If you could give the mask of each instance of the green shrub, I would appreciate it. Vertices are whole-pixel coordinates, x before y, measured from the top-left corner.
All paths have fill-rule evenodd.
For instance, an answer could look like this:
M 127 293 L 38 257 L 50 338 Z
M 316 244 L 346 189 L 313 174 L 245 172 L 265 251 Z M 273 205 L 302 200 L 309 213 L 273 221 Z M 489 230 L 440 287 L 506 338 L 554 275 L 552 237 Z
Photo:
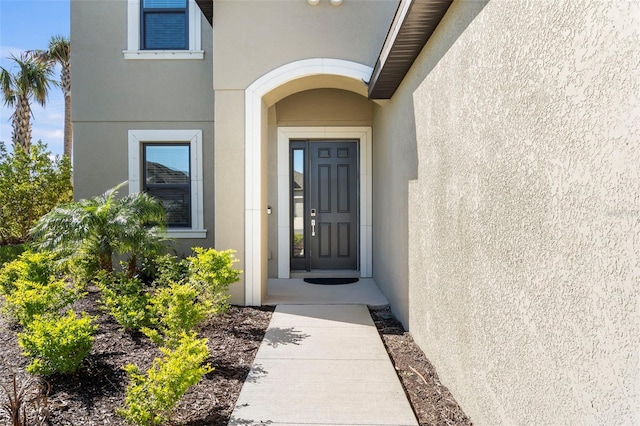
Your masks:
M 2 312 L 25 327 L 36 315 L 49 317 L 54 315 L 77 299 L 79 295 L 68 283 L 55 277 L 56 265 L 54 257 L 51 253 L 39 253 L 25 252 L 17 259 L 4 265 L 0 272 L 0 293 L 3 297 Z
M 14 260 L 22 253 L 28 249 L 28 245 L 24 244 L 15 244 L 11 245 L 0 245 L 0 268 L 6 263 L 10 262 Z
M 126 390 L 125 407 L 118 410 L 118 414 L 125 418 L 129 423 L 140 425 L 159 425 L 168 421 L 172 410 L 187 390 L 193 385 L 199 382 L 204 374 L 209 373 L 213 369 L 204 363 L 209 354 L 206 344 L 207 339 L 197 339 L 194 333 L 183 335 L 174 349 L 161 348 L 164 357 L 155 359 L 151 367 L 145 374 L 141 374 L 137 366 L 129 364 L 125 368 L 130 380 Z
M 58 280 L 51 276 L 50 281 L 45 284 L 41 284 L 38 282 L 21 279 L 15 281 L 15 290 L 9 294 L 4 295 L 4 300 L 3 313 L 14 319 L 23 326 L 27 326 L 36 316 L 51 318 L 56 316 L 60 310 L 70 305 L 73 301 L 77 299 L 77 294 L 69 287 L 68 283 L 62 280 Z
M 167 240 L 165 232 L 166 214 L 161 202 L 148 194 L 140 192 L 117 198 L 117 194 L 124 182 L 99 196 L 58 206 L 39 219 L 31 231 L 36 246 L 42 249 L 51 250 L 66 258 L 80 257 L 93 259 L 93 264 L 103 271 L 112 273 L 114 256 L 120 255 L 125 258 L 128 276 L 133 276 L 137 270 L 138 261 L 158 254 L 165 250 L 164 244 Z
M 93 335 L 98 327 L 92 324 L 93 318 L 84 314 L 78 319 L 73 311 L 69 311 L 65 316 L 53 318 L 34 317 L 33 321 L 26 327 L 24 332 L 18 334 L 19 345 L 24 350 L 24 354 L 32 359 L 27 369 L 29 373 L 47 376 L 57 373 L 64 374 L 76 371 L 85 357 L 89 354 L 93 344 Z
M 188 284 L 182 284 L 174 283 L 167 287 L 157 290 L 150 300 L 149 308 L 154 328 L 144 328 L 143 331 L 155 344 L 172 347 L 178 342 L 181 336 L 188 332 L 206 318 L 211 308 L 211 304 L 206 301 L 199 302 L 197 289 Z
M 47 252 L 41 252 L 35 253 L 30 251 L 26 251 L 18 256 L 18 258 L 10 262 L 4 264 L 0 271 L 0 294 L 8 294 L 15 290 L 15 282 L 19 279 L 28 280 L 42 284 L 49 282 L 51 276 L 56 274 L 57 267 L 54 254 Z
M 194 250 L 195 255 L 188 258 L 189 265 L 188 278 L 189 282 L 199 293 L 202 299 L 210 302 L 214 313 L 223 312 L 227 310 L 229 306 L 227 302 L 229 297 L 228 293 L 229 285 L 239 280 L 240 271 L 233 268 L 233 264 L 238 261 L 234 256 L 234 250 L 219 251 L 197 247 L 192 250 Z
M 188 271 L 189 263 L 186 259 L 181 259 L 174 255 L 168 254 L 155 257 L 149 262 L 148 271 L 152 277 L 155 285 L 161 287 L 167 287 L 174 283 L 180 283 L 186 279 Z
M 72 257 L 65 259 L 62 263 L 62 271 L 69 280 L 73 283 L 75 287 L 83 289 L 86 285 L 99 277 L 99 272 L 100 270 L 99 265 L 96 259 L 90 256 L 80 256 L 76 257 Z
M 27 241 L 29 237 L 29 231 L 40 217 L 52 210 L 57 204 L 71 201 L 72 197 L 71 170 L 71 163 L 68 157 L 52 158 L 44 143 L 39 141 L 31 146 L 29 152 L 15 147 L 12 153 L 8 153 L 3 143 L 0 143 L 0 244 L 9 244 Z
M 130 278 L 122 274 L 116 277 L 109 274 L 102 273 L 99 278 L 95 281 L 101 292 L 101 302 L 109 314 L 126 330 L 139 330 L 146 326 L 150 325 L 150 317 L 147 308 L 149 297 L 144 288 L 144 283 L 136 277 Z

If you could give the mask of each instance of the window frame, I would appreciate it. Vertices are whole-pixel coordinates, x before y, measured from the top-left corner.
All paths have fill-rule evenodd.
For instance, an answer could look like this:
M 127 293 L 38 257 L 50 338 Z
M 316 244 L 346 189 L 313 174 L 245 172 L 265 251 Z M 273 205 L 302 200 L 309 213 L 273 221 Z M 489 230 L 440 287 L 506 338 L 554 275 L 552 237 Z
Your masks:
M 168 130 L 149 130 L 133 129 L 128 131 L 128 162 L 129 194 L 141 192 L 143 187 L 143 148 L 144 143 L 155 144 L 173 144 L 188 143 L 190 147 L 190 162 L 191 210 L 191 228 L 171 227 L 167 229 L 167 235 L 172 238 L 206 238 L 207 231 L 204 227 L 203 192 L 203 183 L 202 130 L 198 129 Z
M 141 37 L 142 31 L 141 26 L 142 20 L 141 11 L 142 9 L 141 0 L 128 0 L 127 13 L 127 50 L 123 51 L 124 59 L 129 60 L 200 60 L 204 59 L 204 52 L 201 47 L 202 19 L 199 7 L 194 0 L 188 0 L 187 10 L 188 20 L 188 49 L 172 50 L 145 50 L 141 48 Z

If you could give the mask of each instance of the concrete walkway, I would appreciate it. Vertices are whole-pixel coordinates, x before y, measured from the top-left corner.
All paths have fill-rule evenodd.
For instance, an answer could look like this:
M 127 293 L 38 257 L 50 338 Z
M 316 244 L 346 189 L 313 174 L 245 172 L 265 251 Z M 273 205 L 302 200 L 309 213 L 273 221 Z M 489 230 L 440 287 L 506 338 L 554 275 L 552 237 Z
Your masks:
M 365 305 L 278 305 L 275 311 L 228 425 L 417 425 L 416 419 Z

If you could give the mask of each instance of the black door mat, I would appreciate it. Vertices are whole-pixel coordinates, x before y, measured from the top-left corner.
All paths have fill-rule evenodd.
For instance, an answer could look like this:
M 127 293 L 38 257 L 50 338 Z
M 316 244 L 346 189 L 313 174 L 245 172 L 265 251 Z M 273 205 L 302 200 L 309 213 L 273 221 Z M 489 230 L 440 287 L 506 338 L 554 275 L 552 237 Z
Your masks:
M 314 284 L 327 285 L 334 285 L 349 284 L 354 283 L 359 281 L 359 278 L 305 278 L 304 281 L 308 283 Z

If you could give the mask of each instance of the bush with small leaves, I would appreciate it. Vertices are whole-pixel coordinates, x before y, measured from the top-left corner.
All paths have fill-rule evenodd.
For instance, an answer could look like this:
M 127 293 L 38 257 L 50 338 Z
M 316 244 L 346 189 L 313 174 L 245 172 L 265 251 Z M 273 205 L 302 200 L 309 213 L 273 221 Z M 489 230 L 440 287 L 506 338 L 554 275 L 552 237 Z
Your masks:
M 25 327 L 29 325 L 33 320 L 37 316 L 49 318 L 54 318 L 58 315 L 59 311 L 68 306 L 78 297 L 77 293 L 70 289 L 68 283 L 62 280 L 57 280 L 52 276 L 47 284 L 41 284 L 37 282 L 22 279 L 18 279 L 15 283 L 15 290 L 9 294 L 4 295 L 4 300 L 3 313 Z
M 174 283 L 180 283 L 187 278 L 188 268 L 188 261 L 171 254 L 165 254 L 147 260 L 143 267 L 144 271 L 153 281 L 153 285 L 157 287 L 167 287 Z
M 47 150 L 47 145 L 39 141 L 32 145 L 28 152 L 18 146 L 14 146 L 12 152 L 8 152 L 4 144 L 0 141 L 0 244 L 7 244 L 29 241 L 29 231 L 39 218 L 50 211 L 58 204 L 71 201 L 73 190 L 71 180 L 71 160 L 67 157 L 54 157 Z
M 56 318 L 45 318 L 36 316 L 30 324 L 26 327 L 24 332 L 18 334 L 19 345 L 24 350 L 24 354 L 32 359 L 26 370 L 30 373 L 45 376 L 49 376 L 57 373 L 62 374 L 72 373 L 77 370 L 90 351 L 93 344 L 93 335 L 98 327 L 92 323 L 93 318 L 84 314 L 79 319 L 73 311 L 69 311 L 67 315 Z
M 143 375 L 136 366 L 131 364 L 124 367 L 131 381 L 126 390 L 125 407 L 118 410 L 118 414 L 122 416 L 127 422 L 137 425 L 159 425 L 168 421 L 172 410 L 189 388 L 199 382 L 203 375 L 213 370 L 205 361 L 209 355 L 206 344 L 208 339 L 197 339 L 194 332 L 181 336 L 175 349 L 161 348 L 163 356 L 155 359 L 150 369 Z
M 198 301 L 198 292 L 194 287 L 188 284 L 173 283 L 169 287 L 158 289 L 150 299 L 149 308 L 154 328 L 143 328 L 143 332 L 155 343 L 162 346 L 174 347 L 184 333 L 188 332 L 196 326 L 206 318 L 211 309 L 211 304 L 207 301 Z
M 39 253 L 25 252 L 17 259 L 4 265 L 0 272 L 0 293 L 3 297 L 2 311 L 7 316 L 24 326 L 28 325 L 35 315 L 51 317 L 57 315 L 60 310 L 66 307 L 79 297 L 79 293 L 70 286 L 66 281 L 55 278 L 56 265 L 54 257 L 51 253 Z
M 235 258 L 233 250 L 217 251 L 214 249 L 208 249 L 197 247 L 193 249 L 196 256 L 187 257 L 189 263 L 188 280 L 191 285 L 198 290 L 202 299 L 209 301 L 212 305 L 213 313 L 225 312 L 229 307 L 227 302 L 229 297 L 228 292 L 230 284 L 238 281 L 241 271 L 233 268 L 233 264 L 238 261 Z
M 150 325 L 150 315 L 147 308 L 149 297 L 144 288 L 144 284 L 139 278 L 135 277 L 130 278 L 122 274 L 115 276 L 101 272 L 95 282 L 101 291 L 101 302 L 108 313 L 126 330 L 138 330 Z
M 22 253 L 27 250 L 28 246 L 27 244 L 13 244 L 11 245 L 0 245 L 0 268 L 4 264 L 14 260 Z
M 56 275 L 57 269 L 55 255 L 50 252 L 37 252 L 25 251 L 14 260 L 3 265 L 0 271 L 0 294 L 8 294 L 15 290 L 15 281 L 22 279 L 28 280 L 42 284 L 47 283 L 52 275 Z

